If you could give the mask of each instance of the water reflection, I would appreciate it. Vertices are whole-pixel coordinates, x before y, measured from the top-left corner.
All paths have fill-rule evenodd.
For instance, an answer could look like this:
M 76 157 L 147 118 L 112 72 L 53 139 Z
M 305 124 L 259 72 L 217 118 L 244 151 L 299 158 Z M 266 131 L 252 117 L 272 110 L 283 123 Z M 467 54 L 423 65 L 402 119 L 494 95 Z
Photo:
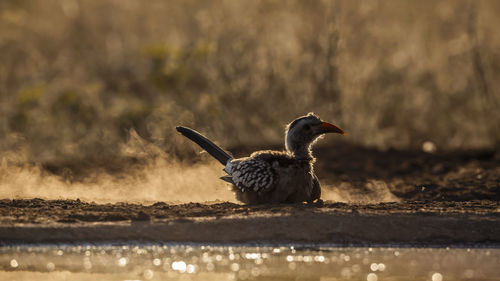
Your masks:
M 88 280 L 92 279 L 123 280 L 271 280 L 279 279 L 286 280 L 304 279 L 311 280 L 365 280 L 369 281 L 418 279 L 431 281 L 493 279 L 497 278 L 497 267 L 500 262 L 500 249 L 481 249 L 365 248 L 343 248 L 321 247 L 315 249 L 288 247 L 250 247 L 186 245 L 153 245 L 111 246 L 82 245 L 78 246 L 32 246 L 0 247 L 0 280 L 33 280 L 37 279 L 64 280 Z

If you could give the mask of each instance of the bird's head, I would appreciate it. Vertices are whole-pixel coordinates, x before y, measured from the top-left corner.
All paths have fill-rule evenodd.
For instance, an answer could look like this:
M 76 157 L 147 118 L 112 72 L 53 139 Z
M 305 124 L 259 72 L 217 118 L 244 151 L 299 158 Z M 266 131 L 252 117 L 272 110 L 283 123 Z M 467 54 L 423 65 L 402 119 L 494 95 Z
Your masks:
M 296 119 L 289 124 L 286 129 L 286 149 L 296 154 L 305 150 L 304 152 L 309 152 L 309 146 L 319 137 L 327 133 L 337 133 L 345 135 L 344 131 L 338 127 L 330 123 L 321 120 L 318 116 L 313 113 L 310 113 L 305 116 L 302 116 Z

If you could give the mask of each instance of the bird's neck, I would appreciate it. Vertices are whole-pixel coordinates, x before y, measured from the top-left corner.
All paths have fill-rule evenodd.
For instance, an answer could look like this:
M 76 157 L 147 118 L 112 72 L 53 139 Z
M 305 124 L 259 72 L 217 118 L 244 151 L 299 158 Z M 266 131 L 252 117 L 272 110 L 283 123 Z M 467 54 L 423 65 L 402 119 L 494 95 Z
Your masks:
M 287 148 L 288 152 L 292 153 L 296 159 L 300 160 L 313 161 L 314 159 L 311 148 L 311 144 L 305 144 L 296 146 L 288 147 Z
M 285 140 L 285 144 L 287 152 L 292 154 L 295 158 L 299 160 L 314 161 L 314 158 L 312 154 L 312 146 L 315 140 L 316 139 L 310 139 L 306 137 L 300 135 L 294 134 L 289 131 L 286 135 Z

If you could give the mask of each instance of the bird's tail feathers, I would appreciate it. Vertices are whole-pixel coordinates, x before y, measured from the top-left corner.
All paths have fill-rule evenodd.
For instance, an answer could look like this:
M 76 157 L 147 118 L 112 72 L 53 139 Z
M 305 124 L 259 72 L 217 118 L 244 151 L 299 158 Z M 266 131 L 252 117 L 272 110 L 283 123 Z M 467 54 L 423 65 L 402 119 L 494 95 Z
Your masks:
M 180 126 L 176 126 L 176 130 L 183 135 L 200 146 L 202 148 L 208 152 L 211 156 L 218 160 L 221 164 L 225 166 L 229 160 L 233 158 L 231 155 L 215 144 L 207 138 L 202 135 L 194 130 L 186 127 Z

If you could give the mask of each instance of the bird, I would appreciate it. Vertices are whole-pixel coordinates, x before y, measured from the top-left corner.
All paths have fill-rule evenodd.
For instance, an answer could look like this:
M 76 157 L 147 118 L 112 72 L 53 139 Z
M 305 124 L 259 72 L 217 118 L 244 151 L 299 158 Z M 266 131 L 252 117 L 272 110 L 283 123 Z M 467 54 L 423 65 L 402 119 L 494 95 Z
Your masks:
M 231 184 L 237 200 L 250 205 L 263 204 L 299 203 L 304 202 L 311 203 L 321 200 L 321 187 L 319 181 L 314 172 L 314 165 L 315 159 L 312 153 L 312 145 L 325 134 L 330 133 L 347 134 L 336 125 L 324 121 L 311 111 L 306 115 L 298 117 L 286 126 L 285 137 L 285 151 L 264 150 L 254 152 L 249 157 L 235 158 L 204 136 L 192 129 L 181 126 L 176 127 L 177 131 L 204 149 L 224 166 L 223 170 L 227 175 L 220 178 Z

